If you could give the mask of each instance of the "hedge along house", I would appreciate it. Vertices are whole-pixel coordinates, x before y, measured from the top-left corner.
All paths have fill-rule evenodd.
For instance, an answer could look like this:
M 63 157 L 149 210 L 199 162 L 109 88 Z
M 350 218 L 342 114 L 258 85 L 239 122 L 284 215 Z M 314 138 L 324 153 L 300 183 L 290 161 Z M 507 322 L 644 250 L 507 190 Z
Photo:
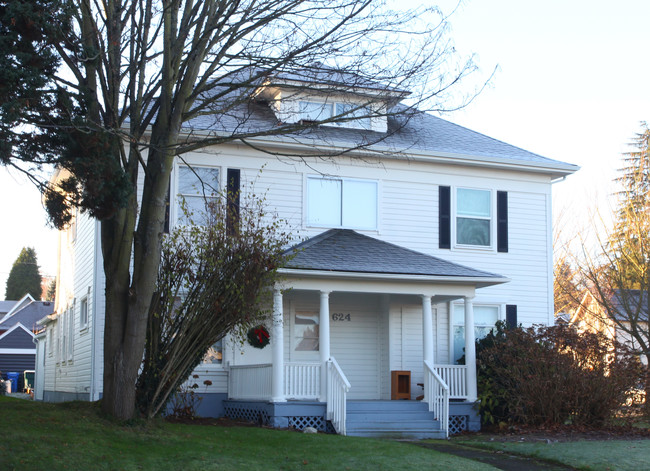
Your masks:
M 170 183 L 170 222 L 181 221 L 180 197 L 190 204 L 201 204 L 203 185 L 266 195 L 267 210 L 288 221 L 295 234 L 294 256 L 280 272 L 282 276 L 274 290 L 273 317 L 267 324 L 270 344 L 261 349 L 227 335 L 196 370 L 201 415 L 241 417 L 275 425 L 302 428 L 308 425 L 345 434 L 432 437 L 479 426 L 473 406 L 476 396 L 474 340 L 501 319 L 524 324 L 553 323 L 551 195 L 552 182 L 573 173 L 578 167 L 536 155 L 421 112 L 406 119 L 386 113 L 401 102 L 407 93 L 368 83 L 349 85 L 350 74 L 322 68 L 311 74 L 281 74 L 260 85 L 245 103 L 220 116 L 203 117 L 189 123 L 187 133 L 229 133 L 232 129 L 273 127 L 279 124 L 318 121 L 344 113 L 348 120 L 314 126 L 289 135 L 257 137 L 187 153 L 176 162 Z M 81 214 L 67 233 L 63 233 L 56 314 L 47 319 L 44 353 L 45 400 L 98 399 L 102 391 L 103 279 L 98 223 Z M 466 365 L 456 363 L 465 354 Z

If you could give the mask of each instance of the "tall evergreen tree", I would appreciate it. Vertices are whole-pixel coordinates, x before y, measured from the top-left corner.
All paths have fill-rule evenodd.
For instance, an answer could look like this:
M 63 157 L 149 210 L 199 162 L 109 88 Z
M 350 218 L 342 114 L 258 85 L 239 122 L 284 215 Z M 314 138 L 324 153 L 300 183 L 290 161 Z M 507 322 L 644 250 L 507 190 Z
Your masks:
M 24 247 L 13 265 L 6 283 L 6 288 L 5 299 L 10 300 L 17 300 L 21 298 L 26 294 L 30 294 L 35 300 L 40 300 L 42 292 L 41 284 L 42 278 L 40 274 L 35 249 L 28 247 Z
M 650 398 L 650 354 L 650 138 L 650 130 L 646 123 L 642 123 L 643 130 L 637 134 L 632 144 L 634 150 L 624 155 L 625 166 L 620 170 L 621 175 L 617 180 L 622 186 L 613 229 L 605 240 L 601 243 L 596 256 L 587 260 L 582 268 L 585 284 L 589 286 L 600 307 L 596 315 L 602 315 L 602 320 L 605 324 L 614 323 L 618 335 L 630 342 L 640 356 L 645 358 L 646 370 L 646 397 Z M 650 416 L 650 401 L 646 400 L 646 414 Z

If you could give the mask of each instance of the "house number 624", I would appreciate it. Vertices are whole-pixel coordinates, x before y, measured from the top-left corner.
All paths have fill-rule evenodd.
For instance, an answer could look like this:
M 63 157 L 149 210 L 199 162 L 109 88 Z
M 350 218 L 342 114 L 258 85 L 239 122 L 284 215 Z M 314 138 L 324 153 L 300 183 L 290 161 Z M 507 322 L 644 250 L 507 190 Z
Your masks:
M 349 313 L 346 314 L 342 313 L 332 313 L 331 317 L 333 321 L 351 321 L 351 314 Z

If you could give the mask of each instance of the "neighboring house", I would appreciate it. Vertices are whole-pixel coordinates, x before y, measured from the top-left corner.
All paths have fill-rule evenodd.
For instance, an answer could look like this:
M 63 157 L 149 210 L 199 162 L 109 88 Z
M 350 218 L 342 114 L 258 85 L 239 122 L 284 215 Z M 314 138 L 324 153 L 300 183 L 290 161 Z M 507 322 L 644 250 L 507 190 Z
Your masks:
M 35 370 L 36 346 L 34 342 L 35 334 L 42 328 L 38 323 L 42 318 L 53 312 L 53 304 L 49 302 L 36 301 L 28 294 L 14 304 L 13 306 L 0 321 L 0 370 L 6 378 L 7 373 L 14 372 L 20 373 L 21 380 L 17 388 L 22 389 L 22 377 L 25 370 Z
M 379 112 L 376 116 L 308 130 L 292 136 L 251 138 L 246 146 L 233 143 L 189 153 L 175 163 L 170 184 L 172 199 L 169 212 L 172 223 L 180 219 L 178 195 L 192 203 L 201 197 L 197 177 L 218 188 L 265 194 L 269 210 L 288 221 L 295 232 L 297 255 L 280 272 L 282 278 L 275 288 L 269 346 L 259 350 L 228 335 L 197 370 L 202 415 L 240 417 L 284 427 L 316 427 L 354 435 L 399 434 L 415 437 L 435 436 L 480 426 L 472 406 L 477 399 L 474 342 L 501 319 L 525 325 L 553 323 L 551 183 L 576 171 L 576 166 L 544 158 L 422 112 L 406 122 Z M 100 399 L 102 392 L 104 309 L 104 281 L 98 223 L 80 213 L 68 230 L 61 232 L 55 313 L 42 322 L 48 328 L 38 344 L 43 356 L 44 400 Z M 388 97 L 371 85 L 336 91 L 332 83 L 320 88 L 320 77 L 282 76 L 259 88 L 244 112 L 249 126 L 275 126 L 278 121 L 296 122 L 371 100 L 378 110 L 395 105 L 405 94 L 390 93 Z M 349 146 L 353 139 L 387 136 L 376 146 L 324 159 L 313 154 L 314 144 L 326 150 Z M 203 118 L 187 125 L 193 130 L 225 132 L 242 121 L 228 122 L 237 109 L 221 120 Z M 455 363 L 465 353 L 466 366 Z M 331 76 L 345 82 L 344 73 Z M 391 401 L 392 396 L 411 400 Z
M 590 291 L 586 292 L 579 306 L 571 317 L 570 324 L 575 325 L 579 330 L 604 333 L 608 338 L 630 347 L 635 352 L 641 352 L 639 342 L 629 335 L 631 325 L 630 320 L 638 315 L 636 321 L 641 332 L 648 332 L 648 311 L 641 306 L 647 306 L 647 292 L 641 301 L 639 290 L 615 290 L 606 302 L 613 308 L 608 312 Z M 647 365 L 647 358 L 641 354 L 640 360 Z M 626 305 L 631 308 L 631 314 L 627 314 Z M 650 335 L 646 334 L 645 338 L 650 339 Z
M 18 301 L 4 300 L 0 302 L 0 322 L 1 322 L 5 315 L 15 306 Z
M 29 294 L 27 294 L 17 301 L 0 301 L 0 324 L 9 313 L 17 311 L 31 302 L 36 300 Z

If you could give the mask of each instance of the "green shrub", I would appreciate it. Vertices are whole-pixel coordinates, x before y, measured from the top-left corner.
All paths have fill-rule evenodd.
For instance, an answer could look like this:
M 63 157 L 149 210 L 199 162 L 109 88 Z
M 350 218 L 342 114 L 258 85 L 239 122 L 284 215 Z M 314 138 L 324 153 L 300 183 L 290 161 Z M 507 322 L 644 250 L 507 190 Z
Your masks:
M 622 405 L 638 384 L 641 370 L 638 359 L 623 346 L 612 341 L 600 334 L 577 332 L 572 326 L 560 326 L 507 329 L 504 323 L 499 323 L 493 332 L 477 343 L 478 384 L 481 416 L 484 423 L 497 423 L 504 422 L 534 425 L 553 424 L 601 425 Z

